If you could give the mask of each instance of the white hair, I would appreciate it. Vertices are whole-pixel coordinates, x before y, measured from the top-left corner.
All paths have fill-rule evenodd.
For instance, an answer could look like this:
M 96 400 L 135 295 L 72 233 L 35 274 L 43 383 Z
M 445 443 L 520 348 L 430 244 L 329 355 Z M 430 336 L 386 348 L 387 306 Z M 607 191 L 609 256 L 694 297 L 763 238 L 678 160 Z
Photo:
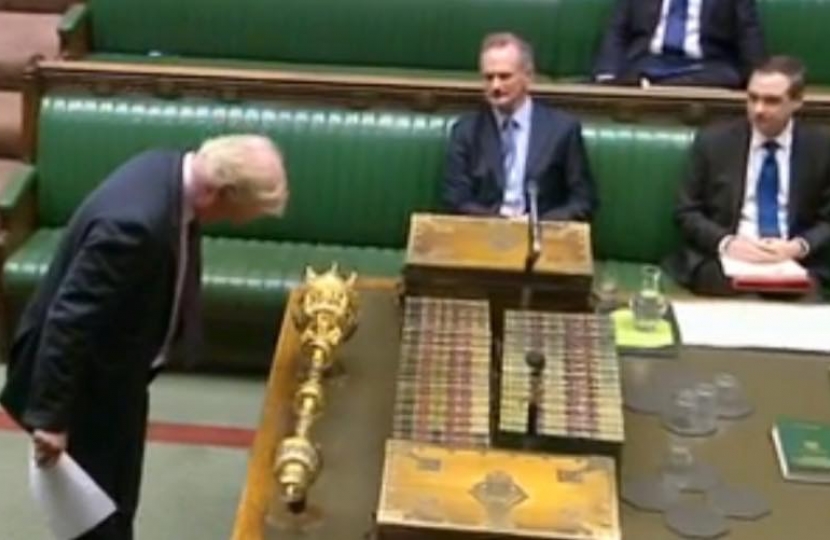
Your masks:
M 265 213 L 276 214 L 281 213 L 288 192 L 286 175 L 280 151 L 268 137 L 249 134 L 219 136 L 204 141 L 197 153 L 204 176 L 203 182 L 223 192 L 225 196 L 234 203 L 242 206 L 253 205 L 261 207 Z

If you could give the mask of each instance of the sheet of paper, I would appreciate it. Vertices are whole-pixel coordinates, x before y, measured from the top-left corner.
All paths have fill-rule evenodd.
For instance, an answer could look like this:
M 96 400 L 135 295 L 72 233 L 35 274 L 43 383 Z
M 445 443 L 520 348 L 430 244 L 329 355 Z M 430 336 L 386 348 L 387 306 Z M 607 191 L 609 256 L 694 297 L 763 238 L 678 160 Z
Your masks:
M 683 344 L 705 346 L 733 348 L 759 348 L 802 351 L 830 352 L 830 333 L 827 328 L 830 323 L 830 305 L 795 304 L 767 301 L 677 301 L 672 304 Z
M 793 260 L 788 260 L 775 263 L 752 263 L 733 259 L 727 256 L 721 256 L 721 264 L 725 275 L 729 277 L 759 277 L 782 278 L 805 278 L 808 274 L 806 269 Z
M 33 450 L 30 456 L 30 488 L 33 498 L 44 515 L 56 540 L 69 540 L 77 537 L 99 524 L 116 510 L 114 502 L 66 452 L 62 453 L 58 461 L 53 467 L 41 468 L 35 465 Z

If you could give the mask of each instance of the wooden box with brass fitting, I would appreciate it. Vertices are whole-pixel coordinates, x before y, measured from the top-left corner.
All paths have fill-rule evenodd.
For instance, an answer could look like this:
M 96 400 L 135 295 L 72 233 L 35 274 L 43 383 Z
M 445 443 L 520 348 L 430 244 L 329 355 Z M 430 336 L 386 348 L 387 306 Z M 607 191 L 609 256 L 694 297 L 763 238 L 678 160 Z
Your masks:
M 545 222 L 540 225 L 541 235 L 540 250 L 531 270 L 527 269 L 529 249 L 527 220 L 417 213 L 412 215 L 404 271 L 405 294 L 412 296 L 462 297 L 489 299 L 497 309 L 514 308 L 524 305 L 546 309 L 584 311 L 589 308 L 594 265 L 589 224 L 576 222 Z
M 376 525 L 378 540 L 533 539 L 564 540 L 621 540 L 614 460 L 606 457 L 549 455 L 486 449 L 458 449 L 398 440 L 388 440 Z

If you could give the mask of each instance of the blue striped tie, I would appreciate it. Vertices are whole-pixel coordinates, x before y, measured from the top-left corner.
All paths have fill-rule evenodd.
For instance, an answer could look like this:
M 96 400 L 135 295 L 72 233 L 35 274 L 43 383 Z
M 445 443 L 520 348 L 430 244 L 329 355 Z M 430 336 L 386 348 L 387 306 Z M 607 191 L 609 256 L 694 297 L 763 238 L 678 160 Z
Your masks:
M 779 173 L 776 152 L 780 146 L 774 141 L 768 141 L 762 146 L 766 151 L 758 179 L 756 193 L 758 216 L 758 231 L 760 237 L 780 237 L 780 232 L 778 212 Z
M 688 6 L 688 0 L 669 0 L 670 4 L 667 14 L 663 47 L 663 51 L 667 54 L 684 55 L 684 46 Z
M 515 159 L 516 149 L 516 144 L 514 135 L 517 123 L 512 117 L 508 117 L 503 122 L 501 128 L 501 139 L 503 163 L 505 173 L 505 177 L 509 179 Z

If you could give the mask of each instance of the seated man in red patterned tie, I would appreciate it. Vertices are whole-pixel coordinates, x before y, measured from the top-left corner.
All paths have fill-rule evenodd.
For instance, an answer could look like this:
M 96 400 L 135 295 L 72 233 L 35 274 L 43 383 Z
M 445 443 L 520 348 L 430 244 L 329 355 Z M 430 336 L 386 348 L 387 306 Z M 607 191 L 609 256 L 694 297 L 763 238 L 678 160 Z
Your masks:
M 693 145 L 688 175 L 680 190 L 676 215 L 684 246 L 667 261 L 668 269 L 682 285 L 704 294 L 729 294 L 735 292 L 732 281 L 726 278 L 721 263 L 722 257 L 746 263 L 774 263 L 793 259 L 826 284 L 830 274 L 827 261 L 830 244 L 830 138 L 823 130 L 795 119 L 794 114 L 801 107 L 805 81 L 804 68 L 798 60 L 786 57 L 773 57 L 753 72 L 747 89 L 747 118 L 705 128 L 699 132 Z

